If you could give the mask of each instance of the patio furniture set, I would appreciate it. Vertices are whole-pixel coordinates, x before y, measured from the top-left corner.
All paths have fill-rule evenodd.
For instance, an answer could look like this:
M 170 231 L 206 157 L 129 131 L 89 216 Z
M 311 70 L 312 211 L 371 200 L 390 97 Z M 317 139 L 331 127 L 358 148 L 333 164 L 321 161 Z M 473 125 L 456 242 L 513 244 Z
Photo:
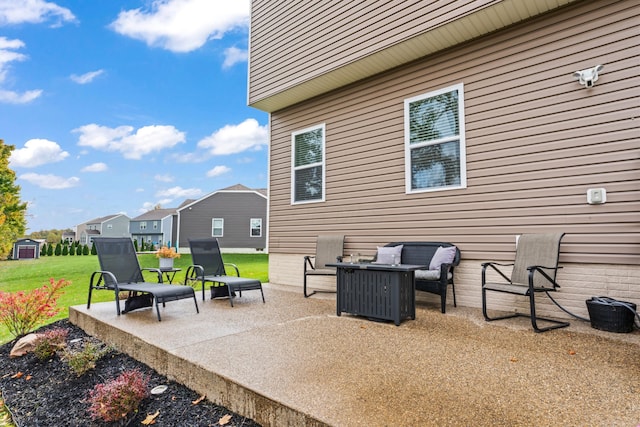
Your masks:
M 441 313 L 446 313 L 447 287 L 451 285 L 454 308 L 456 304 L 454 277 L 454 268 L 460 264 L 461 252 L 456 246 L 447 242 L 393 242 L 378 248 L 374 258 L 368 259 L 352 256 L 346 261 L 344 255 L 344 235 L 327 235 L 318 237 L 315 256 L 304 256 L 304 272 L 303 293 L 305 298 L 320 292 L 336 292 L 337 314 L 347 313 L 377 320 L 391 320 L 398 326 L 404 319 L 415 319 L 415 290 L 440 295 Z M 87 307 L 90 309 L 92 290 L 109 290 L 115 293 L 117 315 L 155 304 L 158 320 L 161 320 L 159 305 L 170 301 L 193 298 L 197 312 L 199 312 L 194 288 L 189 283 L 200 282 L 204 301 L 206 284 L 210 284 L 211 298 L 219 296 L 220 289 L 225 291 L 232 307 L 236 292 L 241 297 L 243 291 L 259 290 L 265 303 L 262 284 L 259 280 L 241 277 L 237 266 L 223 262 L 218 241 L 214 238 L 189 240 L 193 263 L 186 272 L 184 285 L 170 284 L 178 269 L 166 270 L 140 267 L 132 240 L 128 238 L 98 238 L 94 240 L 101 270 L 91 274 Z M 553 292 L 559 288 L 556 278 L 561 240 L 565 233 L 549 234 L 526 234 L 519 237 L 514 264 L 482 263 L 482 309 L 485 320 L 490 321 L 520 316 L 530 317 L 533 329 L 538 332 L 569 326 L 568 322 L 539 317 L 536 313 L 535 294 Z M 487 295 L 489 291 L 525 296 L 529 299 L 530 313 L 517 312 L 490 318 L 487 308 Z M 308 277 L 336 275 L 336 291 L 318 289 L 310 292 L 308 288 Z M 157 273 L 158 283 L 146 282 L 142 273 L 143 269 Z M 487 277 L 487 270 L 495 272 L 503 280 L 490 282 Z M 120 292 L 129 292 L 123 311 L 120 306 Z M 504 273 L 502 267 L 512 267 L 510 276 Z M 225 266 L 232 268 L 236 275 L 228 275 Z M 552 324 L 540 328 L 539 319 Z M 163 283 L 163 274 L 169 279 L 169 284 Z
M 175 274 L 179 269 L 170 269 L 141 268 L 131 238 L 117 238 L 97 237 L 93 239 L 100 265 L 101 270 L 92 273 L 90 280 L 87 307 L 90 308 L 93 290 L 106 290 L 114 292 L 116 305 L 117 315 L 137 309 L 155 305 L 158 321 L 161 321 L 159 304 L 182 299 L 193 298 L 197 312 L 199 312 L 194 288 L 186 283 L 193 282 L 200 282 L 202 286 L 202 298 L 205 299 L 205 289 L 208 282 L 211 286 L 211 298 L 215 297 L 214 290 L 224 286 L 231 305 L 236 294 L 241 297 L 243 291 L 260 290 L 264 304 L 265 300 L 261 282 L 256 279 L 242 278 L 236 265 L 223 262 L 218 241 L 214 238 L 189 240 L 194 265 L 188 267 L 185 277 L 185 285 L 175 285 L 171 283 Z M 158 283 L 146 282 L 143 276 L 144 270 L 156 272 Z M 129 293 L 125 302 L 125 311 L 120 308 L 120 291 Z M 236 276 L 227 275 L 225 267 L 231 267 L 236 272 Z M 163 283 L 163 275 L 170 274 L 170 284 Z
M 318 292 L 334 292 L 323 290 L 308 291 L 307 276 L 336 275 L 337 316 L 346 313 L 363 316 L 377 320 L 393 320 L 397 326 L 403 319 L 415 319 L 415 290 L 438 294 L 441 299 L 441 312 L 446 313 L 447 286 L 451 285 L 454 308 L 456 305 L 454 270 L 460 261 L 460 250 L 453 244 L 446 242 L 393 242 L 377 249 L 376 256 L 371 260 L 351 259 L 346 263 L 343 255 L 344 235 L 318 237 L 315 256 L 305 256 L 303 295 L 308 297 Z M 568 322 L 541 317 L 536 314 L 535 299 L 536 294 L 556 291 L 560 287 L 556 281 L 561 240 L 565 233 L 522 234 L 518 241 L 514 263 L 506 264 L 487 262 L 482 264 L 482 309 L 485 320 L 491 321 L 521 316 L 530 317 L 534 331 L 539 332 L 569 326 Z M 517 312 L 490 318 L 487 305 L 487 295 L 489 291 L 523 296 L 529 299 L 530 313 Z M 487 269 L 495 271 L 503 281 L 487 281 Z M 539 319 L 552 324 L 544 327 L 538 325 Z M 503 271 L 503 267 L 512 267 L 510 276 Z

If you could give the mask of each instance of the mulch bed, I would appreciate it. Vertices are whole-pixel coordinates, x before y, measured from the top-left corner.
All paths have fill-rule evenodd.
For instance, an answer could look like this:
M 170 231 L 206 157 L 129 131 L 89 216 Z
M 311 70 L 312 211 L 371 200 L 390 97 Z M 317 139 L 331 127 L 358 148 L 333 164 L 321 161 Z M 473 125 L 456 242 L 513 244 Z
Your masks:
M 214 404 L 205 399 L 198 401 L 201 396 L 182 385 L 168 379 L 149 367 L 120 352 L 111 350 L 97 362 L 95 368 L 78 377 L 57 354 L 51 359 L 42 362 L 32 353 L 16 358 L 8 358 L 15 341 L 0 346 L 0 390 L 16 426 L 97 426 L 120 425 L 139 426 L 148 415 L 158 413 L 153 426 L 231 426 L 260 427 L 257 423 Z M 168 389 L 162 394 L 149 396 L 143 400 L 136 413 L 130 414 L 122 423 L 108 423 L 91 419 L 88 409 L 90 405 L 88 401 L 89 393 L 97 384 L 116 379 L 123 371 L 137 369 L 150 379 L 149 389 L 159 385 L 167 385 Z M 41 332 L 56 327 L 66 328 L 69 332 L 67 343 L 79 339 L 83 342 L 100 342 L 66 320 L 60 320 L 35 332 Z

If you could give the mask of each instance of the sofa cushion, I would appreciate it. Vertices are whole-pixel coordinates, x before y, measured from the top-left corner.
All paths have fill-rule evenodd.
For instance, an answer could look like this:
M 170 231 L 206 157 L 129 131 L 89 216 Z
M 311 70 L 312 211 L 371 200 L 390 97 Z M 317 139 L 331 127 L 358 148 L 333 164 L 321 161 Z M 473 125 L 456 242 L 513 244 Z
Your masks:
M 441 264 L 450 264 L 454 261 L 456 254 L 456 246 L 444 247 L 440 246 L 436 251 L 433 257 L 430 262 L 429 269 L 432 270 L 440 270 Z
M 415 279 L 418 280 L 430 280 L 428 281 L 440 280 L 440 270 L 416 270 L 415 273 Z M 451 279 L 453 274 L 449 273 L 448 272 L 447 279 Z
M 372 263 L 379 264 L 394 264 L 394 256 L 397 256 L 398 261 L 401 262 L 401 256 L 403 245 L 397 245 L 399 246 L 387 247 L 377 247 L 377 253 L 376 260 Z

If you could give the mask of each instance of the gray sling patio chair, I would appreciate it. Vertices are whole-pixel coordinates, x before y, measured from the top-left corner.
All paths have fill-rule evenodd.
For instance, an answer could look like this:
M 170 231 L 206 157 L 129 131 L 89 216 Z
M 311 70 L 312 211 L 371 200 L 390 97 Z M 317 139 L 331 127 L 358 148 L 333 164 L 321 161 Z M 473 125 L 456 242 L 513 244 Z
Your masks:
M 255 290 L 260 290 L 264 304 L 265 300 L 261 282 L 257 279 L 245 278 L 240 277 L 240 273 L 238 268 L 235 264 L 225 263 L 223 261 L 217 238 L 204 238 L 202 239 L 189 239 L 189 242 L 193 265 L 188 267 L 185 277 L 185 282 L 190 281 L 200 281 L 202 284 L 202 296 L 204 301 L 206 283 L 211 283 L 211 298 L 216 297 L 214 292 L 218 287 L 213 285 L 219 284 L 226 285 L 230 303 L 232 308 L 236 290 L 241 298 L 242 291 Z M 235 272 L 237 276 L 229 276 L 226 272 L 225 265 L 231 267 Z
M 556 281 L 557 272 L 560 249 L 560 242 L 565 233 L 548 234 L 524 234 L 520 236 L 517 246 L 514 264 L 500 264 L 493 262 L 482 263 L 482 309 L 485 320 L 490 321 L 510 318 L 519 316 L 530 317 L 534 332 L 542 332 L 553 329 L 569 326 L 567 322 L 536 316 L 535 294 L 543 292 L 555 303 L 549 292 L 555 291 L 560 287 Z M 488 316 L 486 295 L 487 291 L 507 293 L 529 297 L 530 312 L 527 314 L 518 312 L 493 318 Z M 495 271 L 505 280 L 498 282 L 487 282 L 486 273 L 488 267 Z M 500 266 L 513 266 L 510 278 L 498 268 Z M 550 326 L 538 327 L 538 320 L 550 322 Z
M 145 282 L 134 247 L 132 239 L 127 237 L 119 238 L 97 237 L 93 239 L 101 270 L 92 273 L 90 281 L 87 308 L 90 309 L 92 290 L 108 290 L 114 292 L 118 315 L 134 309 L 127 310 L 127 302 L 138 301 L 140 297 L 147 300 L 139 308 L 152 305 L 151 297 L 147 299 L 144 295 L 151 295 L 155 303 L 158 321 L 161 321 L 159 306 L 160 302 L 164 306 L 166 302 L 189 298 L 193 298 L 197 312 L 199 312 L 194 289 L 189 286 L 166 284 L 162 284 L 162 272 L 158 269 L 144 269 L 156 272 L 158 276 L 158 283 Z M 129 293 L 129 299 L 125 303 L 125 311 L 121 311 L 120 306 L 119 294 L 124 291 Z
M 312 255 L 304 256 L 304 270 L 303 289 L 304 297 L 306 298 L 317 293 L 336 293 L 336 291 L 322 290 L 315 290 L 309 293 L 307 289 L 307 276 L 336 276 L 336 268 L 326 266 L 327 263 L 333 263 L 342 258 L 344 249 L 344 235 L 321 235 L 317 237 L 316 246 L 316 254 Z

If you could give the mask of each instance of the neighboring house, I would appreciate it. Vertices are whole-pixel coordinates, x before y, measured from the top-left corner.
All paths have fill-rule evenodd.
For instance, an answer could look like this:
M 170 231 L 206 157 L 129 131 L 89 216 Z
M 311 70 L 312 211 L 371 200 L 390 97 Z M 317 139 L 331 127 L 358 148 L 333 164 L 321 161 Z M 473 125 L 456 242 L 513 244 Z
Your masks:
M 65 241 L 69 243 L 73 243 L 75 241 L 76 237 L 76 232 L 72 231 L 64 231 L 61 237 L 62 241 Z
M 178 237 L 179 247 L 188 251 L 189 246 L 188 239 L 198 238 L 217 237 L 221 248 L 227 252 L 263 251 L 266 247 L 267 198 L 265 190 L 254 190 L 238 184 L 209 194 L 178 209 Z
M 40 257 L 40 249 L 41 245 L 44 241 L 44 239 L 38 240 L 27 238 L 23 238 L 16 241 L 13 246 L 12 259 L 16 260 L 23 259 L 36 259 Z
M 481 261 L 513 261 L 516 235 L 523 233 L 567 232 L 561 248 L 559 282 L 563 288 L 553 296 L 564 306 L 585 317 L 588 297 L 605 295 L 640 304 L 640 146 L 638 116 L 640 109 L 640 9 L 636 1 L 504 0 L 417 2 L 408 0 L 319 2 L 286 0 L 281 2 L 252 1 L 248 104 L 270 114 L 269 217 L 269 278 L 272 283 L 302 286 L 303 255 L 313 254 L 317 234 L 332 233 L 346 234 L 346 253 L 374 254 L 377 245 L 403 240 L 450 241 L 462 250 L 462 262 L 456 270 L 456 293 L 460 305 L 480 307 Z M 581 85 L 574 72 L 604 65 L 594 86 Z M 589 190 L 606 189 L 606 204 L 586 197 Z M 564 315 L 544 300 L 538 314 Z M 491 305 L 510 309 L 514 297 L 504 296 Z
M 93 237 L 99 236 L 104 237 L 119 237 L 130 236 L 129 228 L 130 218 L 123 214 L 116 214 L 94 219 L 85 223 L 78 225 L 76 229 L 76 237 L 79 241 L 80 244 L 85 244 L 90 245 Z
M 154 209 L 130 220 L 130 232 L 133 239 L 138 242 L 139 248 L 144 241 L 148 244 L 152 244 L 157 248 L 163 245 L 171 246 L 175 246 L 177 234 L 177 215 L 176 208 L 169 208 L 165 209 Z

